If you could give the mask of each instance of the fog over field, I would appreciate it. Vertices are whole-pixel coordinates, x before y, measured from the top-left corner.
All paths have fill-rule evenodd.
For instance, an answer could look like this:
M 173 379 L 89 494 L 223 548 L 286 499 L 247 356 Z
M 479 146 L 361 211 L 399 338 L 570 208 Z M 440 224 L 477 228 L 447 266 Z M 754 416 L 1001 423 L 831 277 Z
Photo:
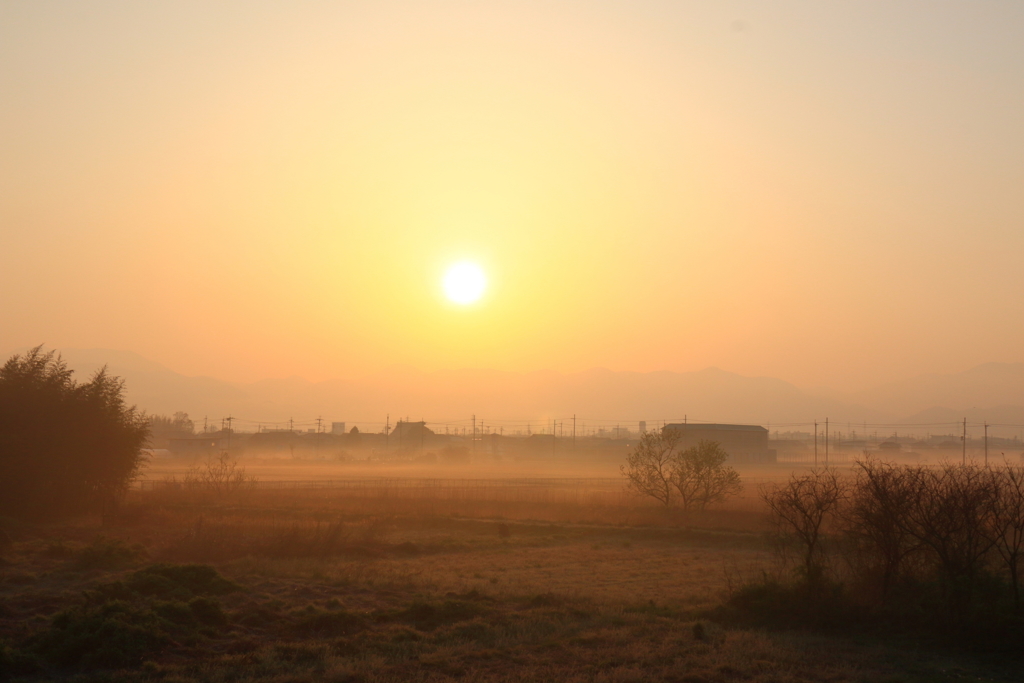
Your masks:
M 351 0 L 309 3 L 274 0 L 3 0 L 0 4 L 0 683 L 1021 683 L 1024 663 L 1024 1 L 875 1 L 753 0 Z

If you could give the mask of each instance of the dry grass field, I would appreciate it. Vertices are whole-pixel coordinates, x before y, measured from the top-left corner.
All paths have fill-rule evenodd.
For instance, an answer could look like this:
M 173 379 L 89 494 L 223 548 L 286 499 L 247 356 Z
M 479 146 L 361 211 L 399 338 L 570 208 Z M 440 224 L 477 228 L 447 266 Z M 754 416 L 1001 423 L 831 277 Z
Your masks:
M 329 486 L 296 483 L 342 477 L 314 477 L 305 472 L 291 483 L 219 495 L 156 485 L 132 493 L 117 515 L 58 525 L 22 525 L 5 520 L 0 577 L 0 676 L 17 680 L 146 681 L 630 681 L 1020 681 L 1017 662 L 939 651 L 921 644 L 825 634 L 752 631 L 715 617 L 717 608 L 736 587 L 774 568 L 765 519 L 752 490 L 724 508 L 699 513 L 665 509 L 630 497 L 609 476 L 575 480 L 551 476 L 489 481 L 476 471 L 471 478 L 428 479 L 415 472 Z

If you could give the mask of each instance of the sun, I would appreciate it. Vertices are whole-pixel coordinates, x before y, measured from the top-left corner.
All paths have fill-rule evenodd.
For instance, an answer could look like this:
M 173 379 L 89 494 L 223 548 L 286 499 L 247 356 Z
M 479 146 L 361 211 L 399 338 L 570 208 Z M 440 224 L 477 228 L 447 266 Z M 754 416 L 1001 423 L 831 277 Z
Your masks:
M 470 304 L 480 299 L 486 287 L 486 278 L 480 267 L 470 262 L 460 262 L 451 266 L 444 275 L 443 285 L 446 296 L 453 302 L 462 305 Z

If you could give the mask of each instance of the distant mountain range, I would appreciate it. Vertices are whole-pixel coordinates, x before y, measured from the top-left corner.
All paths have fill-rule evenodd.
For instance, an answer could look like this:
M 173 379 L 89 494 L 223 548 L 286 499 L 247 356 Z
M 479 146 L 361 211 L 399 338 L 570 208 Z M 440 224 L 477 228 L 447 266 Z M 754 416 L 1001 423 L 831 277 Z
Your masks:
M 1005 408 L 1024 405 L 1024 363 L 986 363 L 963 372 L 952 374 L 927 374 L 905 380 L 885 384 L 874 389 L 854 393 L 843 396 L 845 400 L 874 406 L 883 411 L 898 414 L 916 413 L 938 406 L 950 408 L 962 414 L 964 410 Z
M 565 420 L 575 414 L 579 422 L 634 424 L 638 421 L 680 420 L 758 423 L 783 431 L 828 416 L 834 424 L 923 424 L 952 423 L 967 417 L 968 421 L 1024 425 L 1024 364 L 985 364 L 962 373 L 926 375 L 861 392 L 828 396 L 809 393 L 781 379 L 744 376 L 715 368 L 692 372 L 615 372 L 599 368 L 577 373 L 540 372 L 518 373 L 487 370 L 455 370 L 424 372 L 400 367 L 356 380 L 309 381 L 296 377 L 263 380 L 246 384 L 180 374 L 130 351 L 67 349 L 60 353 L 76 372 L 87 376 L 106 363 L 110 372 L 125 379 L 129 400 L 151 413 L 187 412 L 196 420 L 207 416 L 215 423 L 230 414 L 245 422 L 284 423 L 292 418 L 305 424 L 317 417 L 356 424 L 382 423 L 386 415 L 453 423 L 476 415 L 478 420 L 539 425 L 552 418 Z M 1020 434 L 1020 429 L 998 428 L 993 433 Z

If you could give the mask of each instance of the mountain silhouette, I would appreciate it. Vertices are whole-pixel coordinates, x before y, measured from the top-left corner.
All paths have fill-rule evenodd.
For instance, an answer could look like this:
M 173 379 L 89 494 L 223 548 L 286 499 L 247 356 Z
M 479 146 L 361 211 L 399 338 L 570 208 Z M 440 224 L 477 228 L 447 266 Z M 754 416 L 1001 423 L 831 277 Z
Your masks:
M 824 395 L 808 392 L 778 378 L 745 376 L 714 367 L 692 372 L 627 372 L 597 368 L 575 373 L 541 371 L 521 373 L 482 369 L 422 371 L 407 367 L 395 367 L 356 379 L 336 379 L 314 382 L 298 377 L 273 378 L 247 383 L 184 375 L 133 352 L 102 349 L 69 349 L 60 351 L 70 367 L 86 377 L 105 364 L 110 372 L 125 379 L 128 399 L 149 412 L 167 414 L 183 410 L 199 421 L 205 416 L 215 423 L 229 414 L 243 421 L 283 424 L 292 418 L 307 425 L 318 417 L 351 423 L 383 423 L 386 415 L 444 423 L 477 419 L 510 424 L 544 424 L 550 419 L 591 421 L 591 426 L 681 420 L 764 424 L 774 429 L 807 431 L 806 423 L 829 417 L 833 423 L 946 424 L 967 418 L 972 423 L 1024 424 L 1024 364 L 988 363 L 960 373 L 923 375 L 855 393 Z

